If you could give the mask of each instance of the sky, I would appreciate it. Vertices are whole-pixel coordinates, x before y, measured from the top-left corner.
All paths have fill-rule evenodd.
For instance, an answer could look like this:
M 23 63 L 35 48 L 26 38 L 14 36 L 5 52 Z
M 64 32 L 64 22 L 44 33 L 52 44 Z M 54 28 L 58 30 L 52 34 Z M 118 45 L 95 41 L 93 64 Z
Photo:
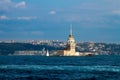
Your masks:
M 81 41 L 108 42 L 112 42 L 119 43 L 120 41 L 120 35 L 119 37 L 120 31 L 120 0 L 0 0 L 0 41 L 9 40 L 18 40 L 16 41 L 23 40 L 57 40 L 66 41 L 68 37 L 70 24 L 74 25 L 73 26 L 73 34 L 75 38 L 76 41 Z

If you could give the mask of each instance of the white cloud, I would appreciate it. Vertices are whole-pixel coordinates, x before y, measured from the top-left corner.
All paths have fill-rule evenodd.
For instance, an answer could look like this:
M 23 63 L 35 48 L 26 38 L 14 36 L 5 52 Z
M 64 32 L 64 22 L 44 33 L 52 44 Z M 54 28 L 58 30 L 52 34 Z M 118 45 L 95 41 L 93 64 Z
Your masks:
M 7 2 L 11 2 L 11 0 L 2 0 L 0 1 Z
M 12 4 L 10 0 L 0 0 L 0 11 L 3 10 L 9 10 L 7 9 L 12 7 Z
M 0 0 L 0 11 L 10 11 L 16 8 L 25 8 L 26 6 L 26 2 L 24 1 L 18 2 L 14 2 L 11 0 Z
M 53 14 L 52 15 L 56 14 L 56 11 L 50 11 L 49 14 Z
M 112 11 L 113 14 L 117 14 L 120 15 L 120 10 L 116 10 Z
M 25 16 L 21 17 L 16 18 L 19 20 L 28 20 L 37 19 L 37 17 Z
M 0 16 L 1 21 L 2 20 L 4 20 L 8 19 L 8 17 L 4 15 Z
M 14 6 L 17 8 L 25 8 L 26 7 L 26 3 L 27 2 L 23 1 L 18 3 Z

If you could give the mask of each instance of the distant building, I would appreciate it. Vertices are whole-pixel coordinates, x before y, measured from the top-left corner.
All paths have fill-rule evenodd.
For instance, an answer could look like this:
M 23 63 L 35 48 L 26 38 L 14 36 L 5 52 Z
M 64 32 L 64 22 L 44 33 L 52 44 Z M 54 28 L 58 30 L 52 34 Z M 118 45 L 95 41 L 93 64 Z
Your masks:
M 67 45 L 66 49 L 64 50 L 63 51 L 63 55 L 66 56 L 76 56 L 76 48 L 75 50 L 76 46 L 76 45 L 74 37 L 72 34 L 72 24 L 70 27 L 70 34 L 68 38 Z
M 45 56 L 47 52 L 44 47 L 41 51 L 36 51 L 38 50 L 34 51 L 36 50 L 32 50 L 20 51 L 15 51 L 13 55 L 38 55 Z
M 42 51 L 14 51 L 16 52 L 12 55 L 42 55 Z
M 76 43 L 74 37 L 72 33 L 72 24 L 70 27 L 70 32 L 67 42 L 66 49 L 62 50 L 54 51 L 54 54 L 60 56 L 83 56 L 85 54 L 78 52 L 76 52 Z

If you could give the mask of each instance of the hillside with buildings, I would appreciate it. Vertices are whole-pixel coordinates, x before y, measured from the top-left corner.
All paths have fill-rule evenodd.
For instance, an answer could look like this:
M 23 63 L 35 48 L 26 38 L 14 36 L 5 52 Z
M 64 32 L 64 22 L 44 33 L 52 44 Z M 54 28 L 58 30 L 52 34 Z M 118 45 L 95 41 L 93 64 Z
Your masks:
M 24 55 L 25 54 L 27 53 L 30 54 L 41 55 L 45 55 L 45 52 L 43 51 L 49 50 L 49 52 L 55 51 L 58 50 L 62 50 L 66 48 L 67 42 L 53 41 L 46 41 L 48 40 L 44 41 L 36 41 L 32 40 L 34 41 L 20 42 L 0 42 L 0 55 L 4 55 L 15 54 L 18 52 L 22 51 Z M 120 53 L 120 44 L 117 44 L 113 43 L 115 44 L 109 43 L 111 44 L 105 43 L 101 43 L 85 42 L 77 42 L 76 45 L 76 51 L 81 52 L 87 52 L 100 55 L 119 55 Z

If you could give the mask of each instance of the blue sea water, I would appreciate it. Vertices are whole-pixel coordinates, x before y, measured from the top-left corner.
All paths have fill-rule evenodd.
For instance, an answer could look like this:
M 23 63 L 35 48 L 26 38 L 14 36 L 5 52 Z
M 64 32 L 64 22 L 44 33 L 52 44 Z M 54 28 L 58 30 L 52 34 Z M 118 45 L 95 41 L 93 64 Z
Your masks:
M 55 57 L 31 56 L 0 56 L 0 80 L 120 80 L 120 56 L 115 56 L 116 55 L 112 56 L 95 56 L 87 57 L 89 56 L 79 57 Z

